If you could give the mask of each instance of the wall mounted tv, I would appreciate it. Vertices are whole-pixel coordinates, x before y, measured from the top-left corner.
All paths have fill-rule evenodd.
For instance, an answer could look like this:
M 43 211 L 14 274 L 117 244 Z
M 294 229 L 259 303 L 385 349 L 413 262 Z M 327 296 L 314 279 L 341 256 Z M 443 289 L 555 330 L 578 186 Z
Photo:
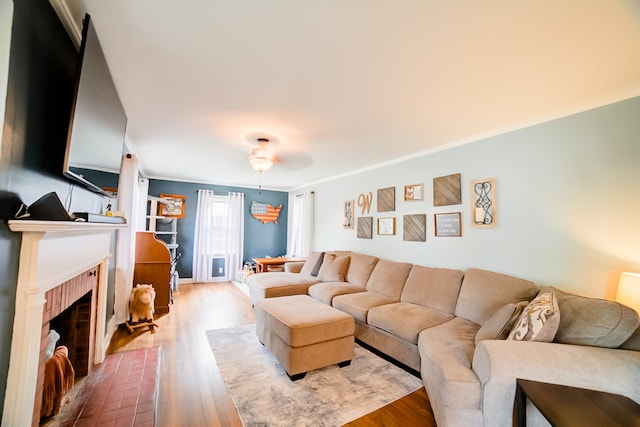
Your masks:
M 103 187 L 111 187 L 95 180 L 101 173 L 87 173 L 93 171 L 99 171 L 104 173 L 119 174 L 122 155 L 125 151 L 125 136 L 127 117 L 114 84 L 96 32 L 91 22 L 90 15 L 86 14 L 83 21 L 83 27 L 76 78 L 63 170 L 65 176 L 93 191 L 112 197 L 113 193 Z

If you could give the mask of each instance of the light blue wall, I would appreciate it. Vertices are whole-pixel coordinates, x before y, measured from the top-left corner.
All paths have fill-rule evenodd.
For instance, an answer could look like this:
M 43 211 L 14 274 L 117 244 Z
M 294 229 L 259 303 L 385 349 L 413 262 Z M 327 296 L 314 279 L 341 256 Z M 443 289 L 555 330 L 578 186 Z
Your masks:
M 640 97 L 589 111 L 355 175 L 311 186 L 316 195 L 315 250 L 348 249 L 394 260 L 403 260 L 422 265 L 465 269 L 475 267 L 506 273 L 588 295 L 614 298 L 620 271 L 640 271 L 640 225 L 637 218 L 640 207 Z M 375 218 L 393 216 L 397 218 L 397 234 L 393 236 L 374 236 L 372 240 L 358 239 L 355 231 L 341 228 L 343 202 L 370 191 L 375 195 L 371 215 Z M 470 181 L 489 177 L 497 178 L 497 229 L 471 229 Z M 433 207 L 432 178 L 461 172 L 462 180 L 462 205 Z M 434 237 L 433 214 L 440 212 L 462 212 L 462 237 Z M 427 242 L 404 242 L 402 238 L 402 215 L 427 213 Z M 381 214 L 376 212 L 375 190 L 391 186 L 396 187 L 396 212 Z M 402 198 L 403 186 L 424 182 L 425 201 L 405 202 Z M 357 217 L 362 214 L 356 204 Z

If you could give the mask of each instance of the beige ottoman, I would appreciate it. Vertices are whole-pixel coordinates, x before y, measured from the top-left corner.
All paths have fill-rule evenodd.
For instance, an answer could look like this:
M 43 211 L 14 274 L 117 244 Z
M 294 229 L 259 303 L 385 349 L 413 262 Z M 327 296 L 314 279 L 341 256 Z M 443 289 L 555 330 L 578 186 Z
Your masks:
M 256 324 L 256 332 L 259 339 L 273 354 L 292 380 L 303 378 L 306 372 L 335 364 L 341 367 L 349 365 L 354 354 L 354 338 L 355 326 L 353 318 L 349 315 L 312 298 L 306 294 L 263 299 L 255 304 Z

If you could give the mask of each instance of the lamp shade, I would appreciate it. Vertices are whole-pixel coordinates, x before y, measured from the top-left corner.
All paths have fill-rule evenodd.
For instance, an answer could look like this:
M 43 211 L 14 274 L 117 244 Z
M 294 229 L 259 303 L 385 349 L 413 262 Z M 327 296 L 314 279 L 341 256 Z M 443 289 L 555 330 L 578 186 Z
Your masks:
M 251 165 L 257 172 L 262 173 L 270 169 L 274 163 L 275 156 L 272 151 L 268 149 L 269 140 L 265 138 L 258 138 L 258 143 L 259 147 L 254 149 L 249 157 L 249 161 Z
M 638 273 L 622 272 L 620 278 L 616 298 L 617 301 L 632 308 L 640 313 L 640 274 Z
M 263 157 L 259 155 L 252 154 L 249 159 L 251 165 L 257 172 L 261 173 L 266 171 L 271 168 L 273 164 L 273 160 L 268 157 Z

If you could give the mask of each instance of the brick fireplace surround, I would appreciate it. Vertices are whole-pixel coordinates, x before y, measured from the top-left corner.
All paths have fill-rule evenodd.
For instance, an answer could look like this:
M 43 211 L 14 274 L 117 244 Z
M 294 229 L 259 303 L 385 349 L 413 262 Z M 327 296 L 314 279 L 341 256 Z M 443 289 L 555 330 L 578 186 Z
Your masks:
M 95 332 L 88 345 L 85 366 L 79 369 L 86 371 L 90 366 L 103 362 L 106 350 L 108 333 L 106 322 L 106 285 L 112 233 L 118 229 L 123 229 L 127 225 L 113 224 L 81 223 L 60 221 L 9 221 L 9 227 L 13 232 L 22 232 L 22 238 L 16 295 L 15 314 L 9 368 L 2 420 L 2 426 L 16 427 L 38 425 L 42 384 L 42 378 L 39 374 L 41 361 L 50 319 L 85 295 L 84 300 L 90 298 L 90 321 L 87 329 Z

